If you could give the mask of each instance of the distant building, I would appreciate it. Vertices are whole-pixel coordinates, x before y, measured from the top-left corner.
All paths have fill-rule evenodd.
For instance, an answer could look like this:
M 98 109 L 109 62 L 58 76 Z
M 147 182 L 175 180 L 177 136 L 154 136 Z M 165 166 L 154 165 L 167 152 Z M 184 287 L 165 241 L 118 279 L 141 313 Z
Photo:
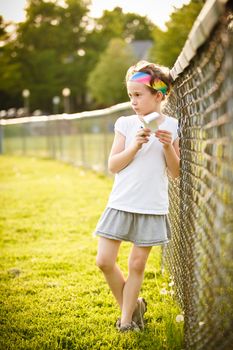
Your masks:
M 153 41 L 151 40 L 134 40 L 129 44 L 132 49 L 134 54 L 138 60 L 146 60 L 148 59 L 149 51 L 151 48 L 153 44 Z

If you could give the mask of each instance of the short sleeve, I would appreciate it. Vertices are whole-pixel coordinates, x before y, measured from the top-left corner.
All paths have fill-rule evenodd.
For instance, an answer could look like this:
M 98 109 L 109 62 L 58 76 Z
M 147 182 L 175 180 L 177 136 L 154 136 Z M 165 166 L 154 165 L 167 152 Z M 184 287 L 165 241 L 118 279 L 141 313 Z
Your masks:
M 119 132 L 123 135 L 126 136 L 127 132 L 127 124 L 126 117 L 124 117 L 122 116 L 117 119 L 115 123 L 114 130 Z

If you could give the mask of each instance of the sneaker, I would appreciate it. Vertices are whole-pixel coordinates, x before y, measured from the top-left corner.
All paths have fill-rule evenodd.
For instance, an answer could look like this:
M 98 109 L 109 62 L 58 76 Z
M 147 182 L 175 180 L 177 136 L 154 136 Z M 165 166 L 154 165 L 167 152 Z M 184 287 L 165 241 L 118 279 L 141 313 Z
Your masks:
M 132 321 L 137 324 L 137 325 L 142 331 L 144 328 L 144 321 L 143 317 L 145 313 L 147 310 L 147 303 L 144 298 L 138 298 L 137 303 L 137 307 L 134 312 L 132 317 Z
M 122 326 L 120 326 L 119 331 L 123 333 L 125 332 L 132 331 L 139 332 L 140 330 L 140 329 L 137 324 L 133 321 L 130 322 L 132 323 L 128 323 Z

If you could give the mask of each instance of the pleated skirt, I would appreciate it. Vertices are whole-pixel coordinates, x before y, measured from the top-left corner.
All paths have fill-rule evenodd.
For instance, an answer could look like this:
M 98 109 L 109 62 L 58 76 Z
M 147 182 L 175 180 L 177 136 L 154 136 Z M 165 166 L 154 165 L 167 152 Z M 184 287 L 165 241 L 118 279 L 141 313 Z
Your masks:
M 94 236 L 100 236 L 111 239 L 115 240 L 124 241 L 128 241 L 133 243 L 137 246 L 153 246 L 160 245 L 168 243 L 171 238 L 171 233 L 169 221 L 167 215 L 144 214 L 127 212 L 107 207 L 100 218 L 94 232 Z

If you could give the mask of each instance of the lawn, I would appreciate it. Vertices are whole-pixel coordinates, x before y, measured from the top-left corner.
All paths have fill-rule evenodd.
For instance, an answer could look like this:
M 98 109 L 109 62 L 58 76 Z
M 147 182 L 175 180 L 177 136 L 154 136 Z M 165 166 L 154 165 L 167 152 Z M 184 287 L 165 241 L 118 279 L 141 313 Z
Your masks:
M 176 322 L 176 316 L 181 312 L 174 298 L 171 276 L 167 272 L 161 273 L 161 247 L 154 247 L 148 262 L 141 294 L 148 301 L 148 310 L 146 314 L 146 327 L 144 332 L 122 334 L 118 333 L 114 326 L 115 321 L 120 314 L 101 273 L 95 265 L 97 241 L 92 234 L 98 219 L 107 202 L 108 195 L 112 185 L 112 179 L 81 168 L 46 159 L 0 156 L 0 252 L 0 350 L 13 350 L 28 349 L 32 350 L 75 349 L 128 349 L 169 350 L 182 349 L 183 322 Z M 119 264 L 127 274 L 127 258 L 131 244 L 123 243 L 120 250 Z

